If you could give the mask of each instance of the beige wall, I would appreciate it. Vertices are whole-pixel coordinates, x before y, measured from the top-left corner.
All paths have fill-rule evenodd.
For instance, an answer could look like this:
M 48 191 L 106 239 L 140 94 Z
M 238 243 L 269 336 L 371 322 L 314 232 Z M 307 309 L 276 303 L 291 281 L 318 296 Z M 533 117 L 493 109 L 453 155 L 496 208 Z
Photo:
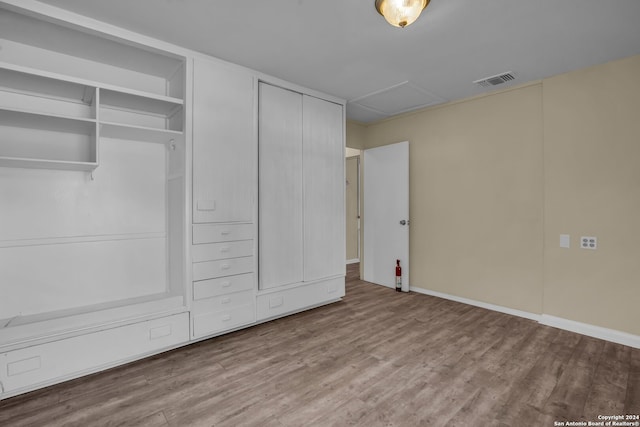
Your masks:
M 365 137 L 366 127 L 359 123 L 351 121 L 346 121 L 346 147 L 354 149 L 363 149 L 365 146 Z
M 405 140 L 410 141 L 410 269 L 411 285 L 476 300 L 536 313 L 541 313 L 542 297 L 542 132 L 541 89 L 539 84 L 520 89 L 453 104 L 373 125 L 367 129 L 367 146 L 372 147 Z
M 544 115 L 545 203 L 545 266 L 544 309 L 548 314 L 640 335 L 640 55 L 547 79 L 543 81 Z M 594 251 L 579 249 L 579 236 L 598 236 L 598 249 Z M 571 249 L 560 249 L 558 241 L 560 233 L 571 235 Z
M 407 140 L 410 144 L 411 285 L 418 287 L 537 314 L 546 314 L 640 335 L 640 284 L 640 250 L 633 244 L 640 239 L 640 137 L 640 56 L 607 64 L 558 76 L 525 86 L 424 110 L 365 126 L 361 137 L 366 148 Z M 583 235 L 599 237 L 598 251 L 579 250 L 578 238 Z M 559 249 L 560 233 L 571 234 L 572 248 Z
M 346 158 L 352 157 L 359 156 L 361 152 L 361 150 L 347 147 L 345 149 L 345 154 Z

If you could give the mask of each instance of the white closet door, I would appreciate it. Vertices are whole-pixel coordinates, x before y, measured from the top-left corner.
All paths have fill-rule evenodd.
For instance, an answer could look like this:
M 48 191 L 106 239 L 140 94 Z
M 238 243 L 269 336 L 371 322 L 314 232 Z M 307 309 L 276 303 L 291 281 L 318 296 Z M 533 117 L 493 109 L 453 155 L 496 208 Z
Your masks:
M 304 121 L 303 126 L 304 214 L 304 280 L 308 281 L 343 274 L 345 269 L 344 179 L 344 151 L 342 121 L 342 106 L 310 96 L 304 95 L 303 100 Z
M 253 76 L 248 72 L 212 61 L 198 59 L 194 61 L 193 156 L 193 223 L 214 222 L 252 222 L 253 215 L 256 160 L 254 125 L 254 103 Z
M 303 278 L 303 231 L 302 188 L 302 96 L 298 93 L 261 83 L 259 90 L 259 267 L 260 289 L 266 289 L 301 282 Z

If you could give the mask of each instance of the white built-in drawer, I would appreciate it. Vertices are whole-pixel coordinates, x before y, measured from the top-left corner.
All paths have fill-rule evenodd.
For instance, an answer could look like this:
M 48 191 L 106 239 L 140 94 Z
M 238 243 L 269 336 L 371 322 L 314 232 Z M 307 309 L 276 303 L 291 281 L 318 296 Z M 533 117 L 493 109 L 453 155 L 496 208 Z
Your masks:
M 345 277 L 340 277 L 309 284 L 302 284 L 296 287 L 280 291 L 265 293 L 257 296 L 256 302 L 257 306 L 257 320 L 263 320 L 272 318 L 322 304 L 329 301 L 341 298 L 345 295 Z
M 236 241 L 193 245 L 191 253 L 192 253 L 192 262 L 199 262 L 249 256 L 253 256 L 253 240 L 245 240 L 243 241 Z
M 51 342 L 0 354 L 0 379 L 6 392 L 33 388 L 43 384 L 65 379 L 107 366 L 122 362 L 189 341 L 189 316 L 187 312 L 170 316 Z
M 193 299 L 198 300 L 236 292 L 244 291 L 253 289 L 255 285 L 253 273 L 247 273 L 233 276 L 204 280 L 193 282 Z
M 193 337 L 197 338 L 233 329 L 240 326 L 255 322 L 255 305 L 253 303 L 223 311 L 219 311 L 204 313 L 193 316 Z
M 244 291 L 231 294 L 225 295 L 194 301 L 192 308 L 192 313 L 197 316 L 198 315 L 206 312 L 223 311 L 229 310 L 233 308 L 250 304 L 253 304 L 255 300 L 255 295 L 253 291 Z
M 193 280 L 196 281 L 241 274 L 246 273 L 253 272 L 254 268 L 254 257 L 242 257 L 222 260 L 193 263 L 192 268 Z
M 224 242 L 243 240 L 249 240 L 254 238 L 254 228 L 253 224 L 197 224 L 193 226 L 193 243 L 198 244 Z

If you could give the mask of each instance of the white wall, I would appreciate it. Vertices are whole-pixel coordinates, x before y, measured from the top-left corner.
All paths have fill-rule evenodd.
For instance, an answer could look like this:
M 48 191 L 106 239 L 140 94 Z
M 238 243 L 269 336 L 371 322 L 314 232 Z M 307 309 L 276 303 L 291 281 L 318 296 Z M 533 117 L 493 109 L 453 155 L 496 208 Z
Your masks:
M 0 168 L 0 296 L 0 318 L 34 314 L 164 292 L 166 288 L 166 148 L 160 144 L 108 139 L 102 139 L 100 146 L 100 165 L 94 172 L 94 181 L 88 172 L 8 168 Z

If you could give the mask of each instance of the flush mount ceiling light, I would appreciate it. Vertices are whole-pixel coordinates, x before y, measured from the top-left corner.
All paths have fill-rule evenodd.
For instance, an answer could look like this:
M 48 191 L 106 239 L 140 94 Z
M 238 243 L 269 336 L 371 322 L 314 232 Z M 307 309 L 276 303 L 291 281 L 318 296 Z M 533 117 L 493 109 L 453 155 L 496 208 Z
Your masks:
M 403 28 L 408 25 L 412 24 L 420 15 L 422 11 L 429 4 L 430 0 L 375 0 L 375 6 L 378 12 L 386 19 L 388 23 L 394 26 Z

